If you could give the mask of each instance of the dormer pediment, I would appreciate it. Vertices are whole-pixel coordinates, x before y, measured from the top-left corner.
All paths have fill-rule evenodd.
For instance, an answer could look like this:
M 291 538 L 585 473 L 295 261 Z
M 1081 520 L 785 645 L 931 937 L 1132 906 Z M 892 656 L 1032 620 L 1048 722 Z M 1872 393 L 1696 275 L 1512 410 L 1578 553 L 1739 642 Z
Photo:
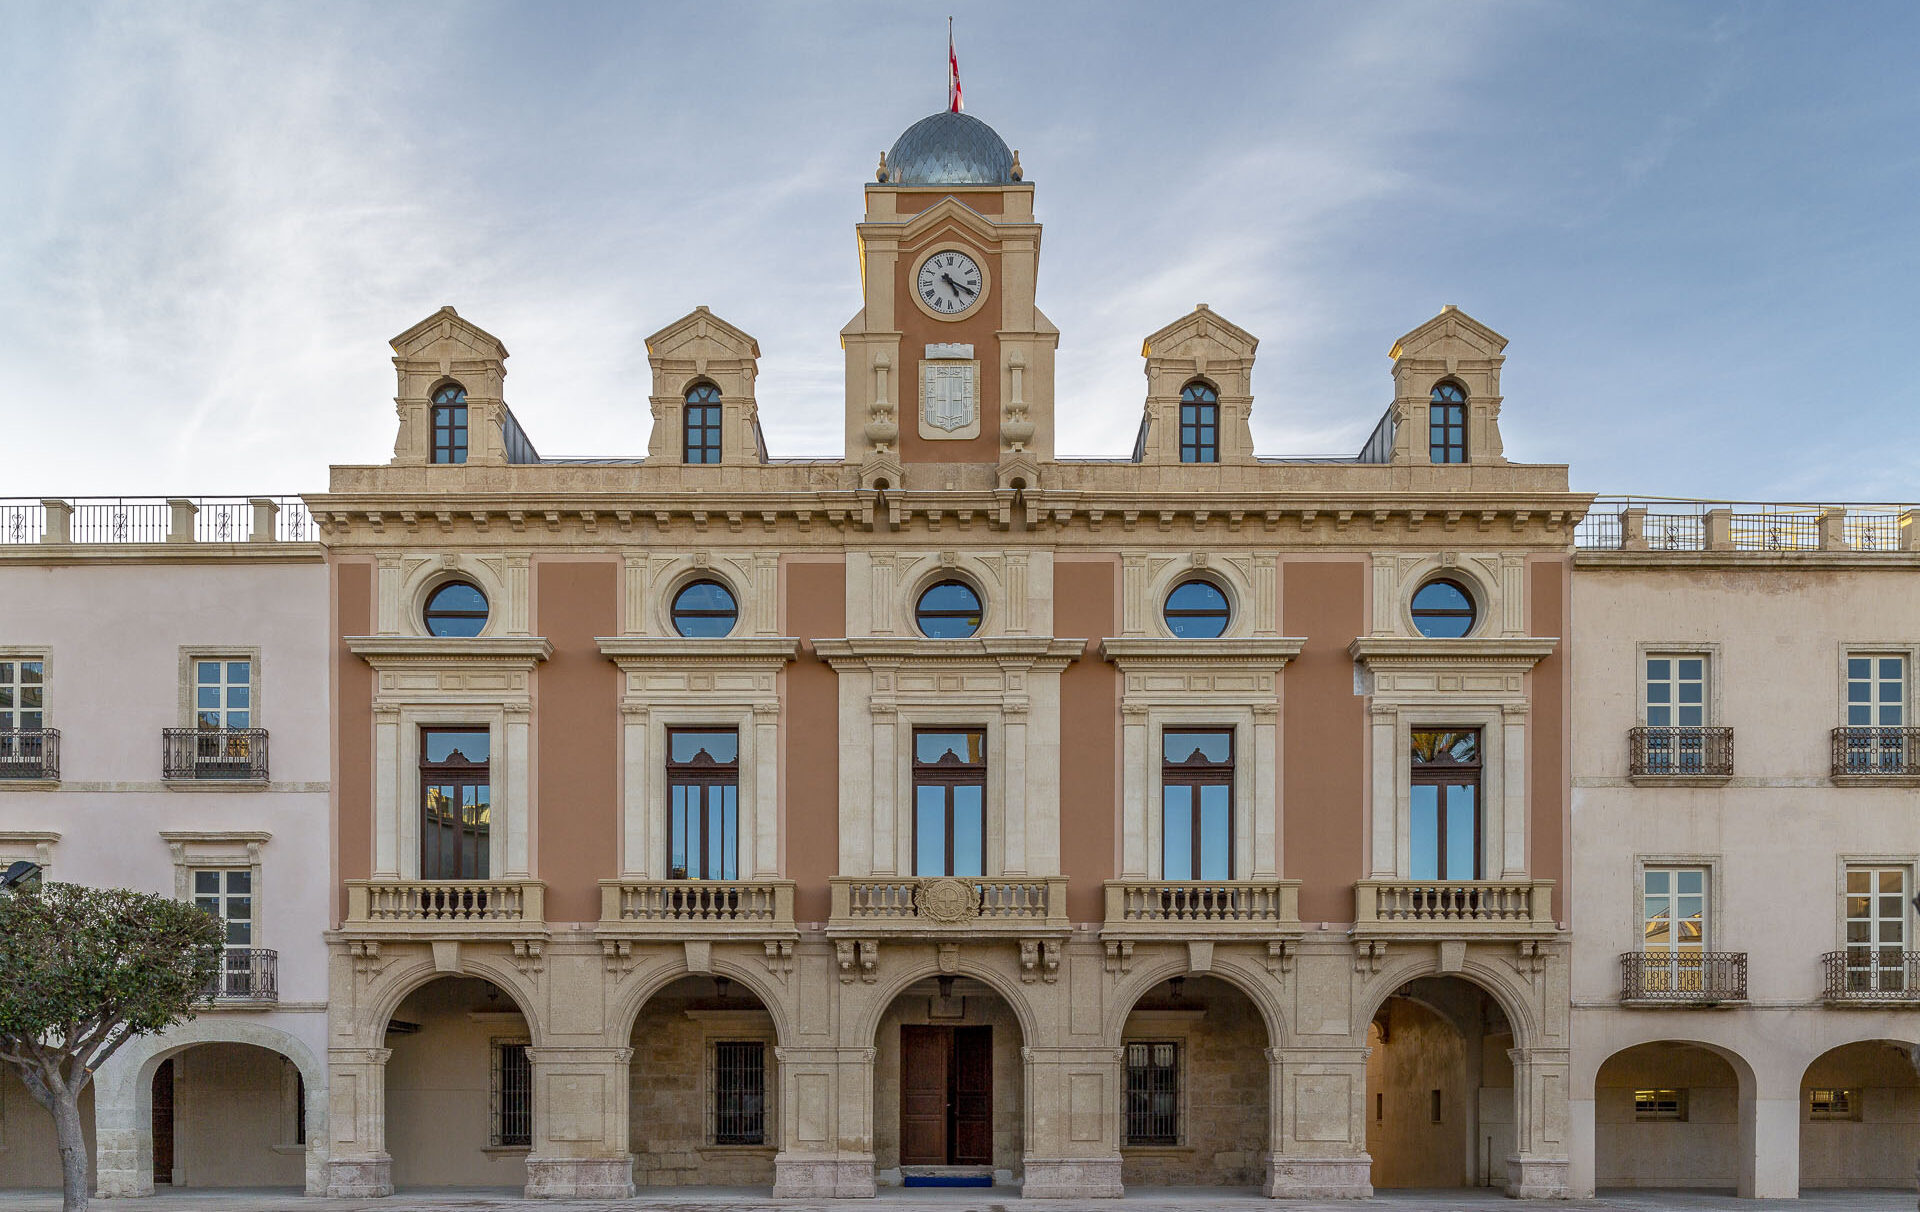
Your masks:
M 1501 405 L 1500 374 L 1508 339 L 1449 304 L 1437 315 L 1400 338 L 1392 348 L 1395 403 L 1394 461 L 1426 462 L 1434 458 L 1428 438 L 1429 407 L 1436 390 L 1457 391 L 1464 397 L 1466 410 L 1466 463 L 1505 462 L 1498 421 Z
M 1395 358 L 1444 356 L 1447 352 L 1471 357 L 1496 358 L 1501 356 L 1508 342 L 1506 338 L 1452 305 L 1447 305 L 1439 314 L 1404 335 L 1394 344 L 1389 356 Z
M 478 360 L 499 362 L 509 356 L 502 342 L 487 331 L 460 316 L 451 305 L 447 305 L 390 340 L 390 344 L 397 357 L 411 361 L 469 362 Z
M 722 415 L 719 462 L 726 464 L 756 463 L 764 459 L 764 446 L 758 424 L 754 391 L 760 350 L 754 337 L 716 315 L 703 305 L 645 339 L 653 377 L 651 408 L 654 422 L 649 441 L 649 459 L 667 462 L 689 459 L 687 443 L 687 393 L 696 388 L 718 388 Z
M 711 312 L 707 306 L 701 305 L 645 339 L 649 355 L 657 364 L 660 359 L 708 358 L 756 361 L 760 353 L 757 342 L 752 336 Z
M 1146 463 L 1169 463 L 1181 461 L 1180 430 L 1181 393 L 1197 380 L 1215 393 L 1217 427 L 1207 462 L 1252 463 L 1254 458 L 1249 419 L 1252 402 L 1251 379 L 1258 338 L 1212 311 L 1206 304 L 1197 304 L 1193 311 L 1145 338 L 1142 348 L 1148 387 L 1139 460 Z
M 1215 352 L 1229 358 L 1253 359 L 1258 345 L 1258 338 L 1213 311 L 1205 304 L 1197 304 L 1193 311 L 1148 336 L 1143 343 L 1142 356 L 1147 359 L 1193 357 L 1202 351 Z

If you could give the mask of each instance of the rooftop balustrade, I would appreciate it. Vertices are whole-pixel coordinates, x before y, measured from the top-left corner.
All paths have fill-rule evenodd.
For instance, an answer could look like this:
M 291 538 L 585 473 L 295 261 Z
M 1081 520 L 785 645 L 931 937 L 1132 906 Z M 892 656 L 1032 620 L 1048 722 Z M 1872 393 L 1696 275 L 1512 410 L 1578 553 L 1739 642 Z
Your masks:
M 1813 504 L 1726 502 L 1655 498 L 1597 498 L 1575 530 L 1576 548 L 1593 551 L 1742 552 L 1830 552 L 1867 553 L 1920 551 L 1920 506 L 1897 504 Z
M 297 543 L 318 541 L 318 530 L 303 500 L 296 496 L 275 497 L 0 499 L 0 549 L 32 545 Z

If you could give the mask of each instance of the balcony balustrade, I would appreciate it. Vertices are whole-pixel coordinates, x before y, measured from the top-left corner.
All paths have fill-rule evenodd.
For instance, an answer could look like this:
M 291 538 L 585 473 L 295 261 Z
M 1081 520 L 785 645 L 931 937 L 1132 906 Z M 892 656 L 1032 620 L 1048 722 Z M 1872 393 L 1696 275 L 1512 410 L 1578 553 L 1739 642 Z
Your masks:
M 739 936 L 754 938 L 798 936 L 794 918 L 794 881 L 773 879 L 738 881 L 622 879 L 601 881 L 602 909 L 598 933 L 626 938 L 674 939 Z
M 1674 782 L 1678 783 L 1724 781 L 1733 775 L 1734 748 L 1733 729 L 1729 727 L 1674 726 L 1670 727 L 1636 727 L 1629 731 L 1630 757 L 1630 777 L 1637 781 L 1658 783 Z
M 0 783 L 7 781 L 52 781 L 60 778 L 60 731 L 49 729 L 0 731 Z
M 1159 939 L 1221 938 L 1246 936 L 1265 937 L 1301 930 L 1298 914 L 1298 880 L 1153 881 L 1108 881 L 1102 938 Z
M 828 933 L 859 935 L 1022 936 L 1071 930 L 1065 907 L 1066 878 L 866 877 L 831 879 L 831 911 Z
M 1822 957 L 1826 977 L 1824 1000 L 1831 1005 L 1876 1005 L 1903 1004 L 1920 1006 L 1920 953 L 1864 946 L 1826 953 Z
M 475 880 L 373 880 L 347 880 L 348 908 L 343 930 L 356 935 L 518 938 L 545 932 L 543 882 L 527 879 Z
M 1855 784 L 1913 785 L 1920 782 L 1920 728 L 1853 726 L 1832 729 L 1832 776 L 1836 783 Z
M 1355 934 L 1375 936 L 1399 935 L 1484 936 L 1506 937 L 1555 933 L 1557 928 L 1552 913 L 1553 880 L 1519 880 L 1489 881 L 1364 880 L 1355 882 Z
M 1713 1006 L 1743 1002 L 1747 999 L 1747 953 L 1686 953 L 1630 952 L 1622 955 L 1622 1003 L 1646 1006 Z
M 266 782 L 268 778 L 268 732 L 263 729 L 172 728 L 163 730 L 163 773 L 166 780 L 200 782 Z
M 278 1003 L 277 951 L 263 948 L 227 948 L 223 954 L 221 971 L 203 992 L 203 998 L 216 1004 L 229 1003 Z

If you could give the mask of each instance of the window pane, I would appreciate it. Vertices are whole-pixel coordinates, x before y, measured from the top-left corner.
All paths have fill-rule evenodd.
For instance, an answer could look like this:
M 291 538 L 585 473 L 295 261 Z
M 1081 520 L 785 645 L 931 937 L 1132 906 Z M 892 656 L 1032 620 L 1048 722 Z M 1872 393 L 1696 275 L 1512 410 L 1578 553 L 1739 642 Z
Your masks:
M 930 764 L 956 760 L 971 766 L 984 763 L 984 732 L 920 732 L 915 735 L 915 761 Z
M 1667 681 L 1671 676 L 1671 662 L 1666 659 L 1650 659 L 1647 663 L 1647 676 L 1649 681 Z
M 1410 877 L 1417 880 L 1440 879 L 1439 862 L 1439 788 L 1431 785 L 1414 785 L 1412 790 Z
M 1187 786 L 1170 786 L 1163 789 L 1163 879 L 1195 879 L 1192 829 L 1194 788 Z
M 978 877 L 984 875 L 984 823 L 983 788 L 976 786 L 957 786 L 952 788 L 954 853 L 952 875 Z
M 1477 878 L 1476 857 L 1477 788 L 1470 785 L 1449 785 L 1446 790 L 1447 872 L 1444 878 L 1452 880 L 1471 880 Z
M 197 672 L 196 679 L 198 683 L 205 684 L 219 683 L 220 679 L 219 671 L 220 667 L 217 662 L 207 661 L 197 662 Z
M 1169 732 L 1163 733 L 1163 757 L 1166 762 L 1177 764 L 1200 762 L 1211 764 L 1223 764 L 1231 761 L 1233 733 L 1229 732 Z
M 203 870 L 194 872 L 194 890 L 196 894 L 217 894 L 220 890 L 220 872 Z
M 677 764 L 692 763 L 703 753 L 705 760 L 717 764 L 732 764 L 738 761 L 738 732 L 733 730 L 697 731 L 676 730 L 671 734 L 670 760 Z
M 477 764 L 488 762 L 490 747 L 489 733 L 485 730 L 459 731 L 437 730 L 425 733 L 423 738 L 424 760 L 436 764 L 446 762 L 456 753 L 466 762 Z
M 229 894 L 249 894 L 251 890 L 251 871 L 243 869 L 229 871 L 226 876 L 226 889 Z
M 928 876 L 947 874 L 945 854 L 945 788 L 936 786 L 924 786 L 916 789 L 916 875 Z
M 1222 784 L 1200 787 L 1201 814 L 1200 878 L 1223 880 L 1231 877 L 1231 860 L 1230 789 Z

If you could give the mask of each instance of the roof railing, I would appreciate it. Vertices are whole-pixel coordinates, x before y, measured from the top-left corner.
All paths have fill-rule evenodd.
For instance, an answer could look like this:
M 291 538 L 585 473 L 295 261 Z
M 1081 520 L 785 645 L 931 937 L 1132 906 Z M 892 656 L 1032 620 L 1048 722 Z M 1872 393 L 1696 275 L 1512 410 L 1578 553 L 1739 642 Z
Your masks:
M 0 545 L 66 544 L 261 543 L 316 542 L 319 533 L 303 499 L 297 496 L 262 497 L 148 498 L 139 497 L 13 498 L 0 498 Z
M 1920 550 L 1920 506 L 1892 503 L 1768 503 L 1637 497 L 1597 497 L 1576 529 L 1575 546 L 1582 550 L 1806 552 L 1896 552 Z

